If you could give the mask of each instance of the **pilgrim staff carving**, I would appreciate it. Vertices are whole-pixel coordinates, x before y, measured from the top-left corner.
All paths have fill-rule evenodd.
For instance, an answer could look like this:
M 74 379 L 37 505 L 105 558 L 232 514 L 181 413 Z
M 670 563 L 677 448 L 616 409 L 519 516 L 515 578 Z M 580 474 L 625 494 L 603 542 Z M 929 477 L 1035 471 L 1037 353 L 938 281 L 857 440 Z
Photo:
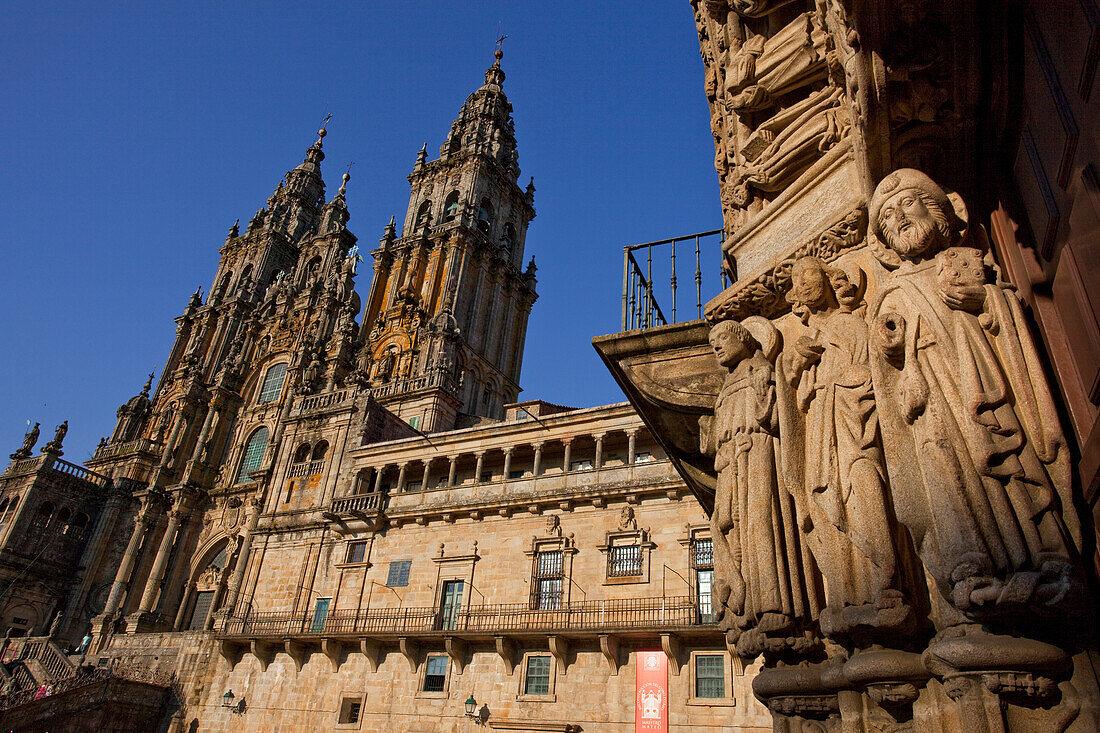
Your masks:
M 871 363 L 897 519 L 909 529 L 924 563 L 945 598 L 970 617 L 1030 608 L 1072 605 L 1083 590 L 1074 567 L 1080 544 L 1080 528 L 1072 507 L 1069 457 L 1045 373 L 1016 293 L 993 280 L 978 232 L 967 233 L 965 204 L 916 169 L 900 169 L 888 175 L 877 187 L 869 207 L 872 229 L 889 248 L 878 253 L 886 265 L 895 267 L 869 311 L 876 341 Z
M 797 650 L 812 643 L 801 631 L 817 615 L 816 584 L 807 576 L 810 562 L 798 538 L 792 498 L 781 485 L 779 468 L 779 432 L 774 361 L 779 349 L 779 333 L 763 318 L 751 317 L 742 322 L 723 321 L 712 328 L 709 339 L 719 363 L 728 370 L 712 415 L 700 418 L 702 452 L 714 456 L 717 479 L 715 506 L 711 519 L 714 542 L 715 602 L 720 623 L 743 657 L 754 657 L 762 652 Z

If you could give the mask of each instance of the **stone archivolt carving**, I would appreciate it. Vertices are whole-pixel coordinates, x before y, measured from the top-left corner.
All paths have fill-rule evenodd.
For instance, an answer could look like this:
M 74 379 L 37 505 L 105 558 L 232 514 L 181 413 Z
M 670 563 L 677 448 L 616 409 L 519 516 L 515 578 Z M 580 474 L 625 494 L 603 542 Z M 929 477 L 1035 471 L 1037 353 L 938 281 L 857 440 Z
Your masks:
M 712 413 L 700 419 L 701 450 L 715 459 L 716 495 L 711 521 L 715 558 L 715 601 L 722 626 L 742 657 L 766 656 L 756 691 L 780 715 L 837 721 L 836 692 L 849 688 L 867 693 L 867 725 L 891 728 L 904 719 L 930 677 L 942 680 L 949 698 L 984 706 L 985 694 L 1051 707 L 1061 730 L 1077 715 L 1069 654 L 1048 642 L 1057 635 L 1043 620 L 1082 613 L 1084 589 L 1080 568 L 1081 532 L 1071 499 L 1070 459 L 1051 394 L 1020 302 L 1012 289 L 999 280 L 980 227 L 969 225 L 965 204 L 917 170 L 900 169 L 884 177 L 870 199 L 868 245 L 835 261 L 804 253 L 773 271 L 771 296 L 782 294 L 791 311 L 780 316 L 773 297 L 757 301 L 774 320 L 755 315 L 730 318 L 754 310 L 742 287 L 709 304 L 710 343 L 726 375 Z M 863 237 L 862 213 L 847 225 Z
M 744 223 L 746 216 L 795 181 L 814 162 L 848 135 L 851 125 L 841 69 L 827 29 L 824 3 L 801 1 L 734 0 L 730 3 L 695 0 L 697 25 L 707 76 L 706 89 L 710 102 L 717 153 L 715 163 L 720 177 L 724 212 L 728 231 Z

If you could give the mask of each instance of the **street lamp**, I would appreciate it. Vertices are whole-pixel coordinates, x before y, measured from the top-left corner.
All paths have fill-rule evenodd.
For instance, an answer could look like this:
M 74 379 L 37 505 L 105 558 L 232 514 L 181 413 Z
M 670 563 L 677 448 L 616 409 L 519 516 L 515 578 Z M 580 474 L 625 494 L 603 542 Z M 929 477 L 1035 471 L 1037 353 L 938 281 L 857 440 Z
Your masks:
M 230 708 L 234 706 L 234 700 L 235 696 L 230 688 L 223 696 L 223 707 Z
M 471 694 L 464 704 L 465 706 L 465 712 L 466 716 L 471 718 L 475 717 L 476 701 L 472 694 Z

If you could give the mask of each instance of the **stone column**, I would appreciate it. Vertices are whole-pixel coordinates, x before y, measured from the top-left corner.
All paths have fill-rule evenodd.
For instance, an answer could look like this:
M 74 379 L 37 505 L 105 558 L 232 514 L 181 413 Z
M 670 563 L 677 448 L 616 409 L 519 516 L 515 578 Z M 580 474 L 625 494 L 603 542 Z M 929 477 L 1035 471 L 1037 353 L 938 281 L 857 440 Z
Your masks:
M 423 471 L 421 487 L 421 490 L 427 490 L 429 486 L 428 485 L 432 459 L 426 457 L 423 461 L 424 466 Z
M 481 482 L 485 452 L 480 452 L 476 454 L 475 480 L 475 484 Z
M 102 616 L 111 616 L 118 611 L 122 596 L 134 566 L 140 546 L 151 521 L 152 508 L 147 502 L 135 519 L 135 526 L 112 585 Z
M 455 486 L 455 483 L 457 471 L 457 463 L 459 456 L 451 456 L 450 461 L 447 485 L 449 487 Z
M 158 464 L 155 474 L 158 479 L 160 473 L 167 469 L 180 434 L 183 428 L 185 421 L 185 417 L 183 411 L 179 410 L 174 424 L 168 440 L 164 447 L 164 451 Z
M 632 465 L 635 463 L 636 453 L 636 437 L 638 433 L 637 429 L 632 429 L 627 432 L 628 438 L 628 456 L 627 461 L 628 465 Z
M 216 411 L 212 402 L 207 412 L 193 451 L 191 457 L 191 462 L 198 462 L 202 456 L 203 448 L 211 430 Z
M 139 612 L 151 612 L 156 601 L 167 563 L 173 547 L 179 527 L 186 513 L 182 507 L 175 507 L 167 512 L 168 522 L 156 555 L 150 575 L 146 583 L 139 607 Z
M 382 479 L 386 466 L 382 465 L 375 469 L 376 473 L 375 472 L 374 491 L 376 493 L 380 493 L 382 489 Z
M 595 440 L 595 447 L 594 468 L 598 469 L 602 468 L 603 456 L 603 440 L 606 435 L 601 433 L 593 436 Z
M 507 448 L 503 449 L 504 455 L 504 464 L 502 477 L 502 481 L 507 480 L 511 469 L 511 459 L 513 450 L 512 446 Z
M 402 463 L 399 467 L 399 471 L 395 493 L 399 493 L 405 491 L 406 483 L 407 463 Z
M 537 478 L 540 474 L 542 450 L 542 443 L 537 443 L 533 445 L 534 449 L 533 470 L 533 476 Z
M 261 503 L 255 499 L 250 502 L 249 514 L 243 533 L 243 539 L 232 575 L 229 580 L 222 607 L 226 609 L 226 614 L 232 613 L 234 607 L 237 601 L 245 571 L 254 533 L 261 513 Z
M 571 460 L 571 447 L 572 439 L 563 439 L 561 442 L 563 443 L 564 449 L 562 472 L 567 474 L 570 470 Z

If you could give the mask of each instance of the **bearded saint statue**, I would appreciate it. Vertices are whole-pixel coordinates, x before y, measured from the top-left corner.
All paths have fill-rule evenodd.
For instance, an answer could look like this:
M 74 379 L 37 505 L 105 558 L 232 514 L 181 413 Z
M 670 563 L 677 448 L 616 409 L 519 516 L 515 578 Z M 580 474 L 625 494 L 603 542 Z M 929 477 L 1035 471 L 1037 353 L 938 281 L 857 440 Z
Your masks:
M 944 598 L 970 619 L 1029 610 L 1056 611 L 1077 601 L 1083 589 L 1075 568 L 1081 532 L 1072 502 L 1069 456 L 1042 364 L 1017 295 L 996 280 L 979 226 L 967 233 L 965 206 L 956 194 L 949 195 L 924 173 L 902 168 L 883 178 L 868 207 L 872 229 L 889 248 L 884 259 L 896 266 L 867 312 L 873 332 L 871 367 L 896 518 L 909 530 L 922 560 Z

